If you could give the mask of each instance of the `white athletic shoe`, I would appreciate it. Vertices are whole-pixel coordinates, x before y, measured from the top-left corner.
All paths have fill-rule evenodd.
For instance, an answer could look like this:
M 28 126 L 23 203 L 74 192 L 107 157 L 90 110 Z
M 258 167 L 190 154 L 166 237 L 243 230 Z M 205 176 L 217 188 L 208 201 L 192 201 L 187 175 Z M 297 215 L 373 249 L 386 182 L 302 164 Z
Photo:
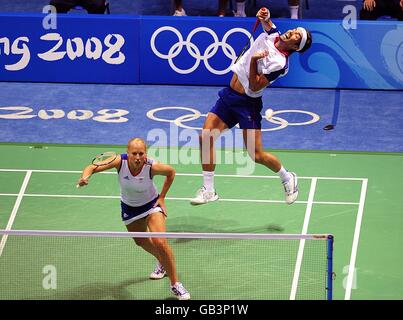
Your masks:
M 191 205 L 199 205 L 218 200 L 219 198 L 216 192 L 214 191 L 209 193 L 203 185 L 198 191 L 195 198 L 191 199 L 191 202 L 190 200 Z
M 162 265 L 158 262 L 157 263 L 154 270 L 150 275 L 149 278 L 155 280 L 164 278 L 167 274 L 165 270 Z
M 172 15 L 175 16 L 187 16 L 185 11 L 182 7 L 182 10 L 175 10 L 174 14 Z
M 296 174 L 292 172 L 289 172 L 290 176 L 290 178 L 287 182 L 283 182 L 283 184 L 285 192 L 285 200 L 287 204 L 291 204 L 295 202 L 298 196 L 298 180 Z
M 172 294 L 176 296 L 179 300 L 188 300 L 190 299 L 190 295 L 188 291 L 184 288 L 183 284 L 179 282 L 177 282 L 169 288 Z

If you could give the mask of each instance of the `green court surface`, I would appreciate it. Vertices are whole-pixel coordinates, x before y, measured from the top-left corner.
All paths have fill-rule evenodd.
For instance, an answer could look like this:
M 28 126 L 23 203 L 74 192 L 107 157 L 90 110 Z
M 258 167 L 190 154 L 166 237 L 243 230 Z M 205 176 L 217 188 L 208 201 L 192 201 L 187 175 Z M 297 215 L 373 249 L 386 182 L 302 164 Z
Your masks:
M 403 201 L 400 184 L 403 178 L 403 154 L 327 152 L 273 151 L 282 161 L 285 166 L 298 174 L 300 194 L 297 202 L 292 205 L 285 205 L 282 186 L 277 176 L 262 166 L 257 166 L 250 175 L 241 174 L 237 165 L 233 163 L 217 165 L 215 182 L 220 201 L 202 206 L 193 207 L 188 203 L 202 183 L 200 164 L 178 164 L 168 160 L 176 169 L 177 175 L 168 195 L 167 204 L 168 209 L 167 232 L 214 232 L 294 234 L 334 234 L 334 299 L 403 299 L 402 240 L 399 235 L 403 227 Z M 125 152 L 125 147 L 48 145 L 40 146 L 0 144 L 0 229 L 107 231 L 126 231 L 120 219 L 119 186 L 113 171 L 92 176 L 88 187 L 77 189 L 76 184 L 82 169 L 97 153 L 105 151 Z M 92 241 L 85 239 L 42 239 L 23 242 L 11 235 L 0 247 L 1 288 L 8 292 L 7 298 L 29 298 L 84 299 L 90 296 L 97 299 L 165 299 L 169 297 L 168 280 L 152 281 L 147 278 L 154 266 L 154 259 L 135 245 L 131 239 L 99 239 Z M 213 286 L 220 283 L 212 299 L 246 299 L 240 292 L 254 291 L 258 299 L 289 299 L 292 279 L 299 243 L 283 245 L 272 240 L 267 243 L 255 240 L 172 240 L 171 244 L 175 252 L 180 277 L 191 287 L 191 293 L 195 298 L 208 299 Z M 306 280 L 306 286 L 302 283 L 296 297 L 302 299 L 321 298 L 325 295 L 308 286 L 313 281 L 308 259 L 321 259 L 321 255 L 310 254 L 316 250 L 306 243 L 300 278 Z M 58 284 L 69 283 L 64 289 L 39 293 L 35 288 L 46 276 L 42 268 L 47 265 L 60 266 Z M 25 272 L 9 259 L 21 259 L 33 275 L 28 280 L 19 275 Z M 80 269 L 97 264 L 104 272 L 85 277 Z M 226 151 L 227 160 L 235 159 L 236 154 Z M 279 282 L 275 288 L 259 284 Z M 163 177 L 155 177 L 157 185 L 161 186 Z M 276 270 L 269 268 L 276 259 Z M 20 249 L 23 255 L 13 254 Z M 19 292 L 25 287 L 23 297 Z

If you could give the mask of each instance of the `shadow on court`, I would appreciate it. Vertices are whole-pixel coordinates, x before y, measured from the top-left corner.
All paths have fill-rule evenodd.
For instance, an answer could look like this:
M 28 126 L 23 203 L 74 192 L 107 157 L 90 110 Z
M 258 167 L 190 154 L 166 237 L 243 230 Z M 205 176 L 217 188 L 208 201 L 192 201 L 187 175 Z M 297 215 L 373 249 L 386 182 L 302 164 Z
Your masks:
M 51 300 L 111 300 L 132 300 L 137 298 L 133 296 L 131 292 L 127 288 L 127 287 L 145 282 L 150 280 L 147 278 L 135 279 L 130 279 L 123 281 L 119 283 L 103 282 L 90 283 L 66 290 L 58 290 L 55 294 L 44 297 L 44 296 L 28 298 L 33 300 L 41 299 L 45 298 Z
M 229 228 L 227 227 L 235 224 L 236 222 L 232 220 L 224 219 L 226 220 L 220 220 L 196 217 L 191 218 L 192 224 L 189 223 L 189 218 L 178 218 L 170 220 L 169 232 L 173 232 L 206 233 L 280 233 L 284 231 L 283 227 L 277 224 L 270 223 L 266 225 L 249 227 Z M 180 239 L 175 239 L 175 243 L 187 243 L 201 239 L 185 238 L 178 238 Z M 184 220 L 188 220 L 185 223 Z

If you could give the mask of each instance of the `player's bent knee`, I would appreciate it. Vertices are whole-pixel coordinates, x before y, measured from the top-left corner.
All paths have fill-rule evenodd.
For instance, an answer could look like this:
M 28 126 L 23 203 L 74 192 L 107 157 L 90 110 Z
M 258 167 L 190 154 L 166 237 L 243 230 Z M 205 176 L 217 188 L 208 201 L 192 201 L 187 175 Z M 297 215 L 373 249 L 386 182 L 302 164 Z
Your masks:
M 264 153 L 260 152 L 257 152 L 253 153 L 249 153 L 249 155 L 253 161 L 254 161 L 259 164 L 262 164 L 264 161 Z
M 145 244 L 147 240 L 146 238 L 133 238 L 134 241 L 136 245 L 141 246 L 139 247 L 144 247 Z

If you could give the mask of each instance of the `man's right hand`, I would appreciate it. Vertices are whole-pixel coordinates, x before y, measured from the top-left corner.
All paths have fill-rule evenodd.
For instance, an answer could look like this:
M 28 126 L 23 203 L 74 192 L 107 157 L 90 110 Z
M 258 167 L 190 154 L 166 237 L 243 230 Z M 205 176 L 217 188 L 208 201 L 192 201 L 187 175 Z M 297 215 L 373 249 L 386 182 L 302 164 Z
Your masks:
M 364 9 L 371 12 L 376 7 L 376 3 L 375 0 L 365 0 L 363 6 Z
M 270 11 L 266 8 L 264 7 L 262 8 L 257 12 L 256 17 L 261 21 L 268 21 L 270 18 Z

